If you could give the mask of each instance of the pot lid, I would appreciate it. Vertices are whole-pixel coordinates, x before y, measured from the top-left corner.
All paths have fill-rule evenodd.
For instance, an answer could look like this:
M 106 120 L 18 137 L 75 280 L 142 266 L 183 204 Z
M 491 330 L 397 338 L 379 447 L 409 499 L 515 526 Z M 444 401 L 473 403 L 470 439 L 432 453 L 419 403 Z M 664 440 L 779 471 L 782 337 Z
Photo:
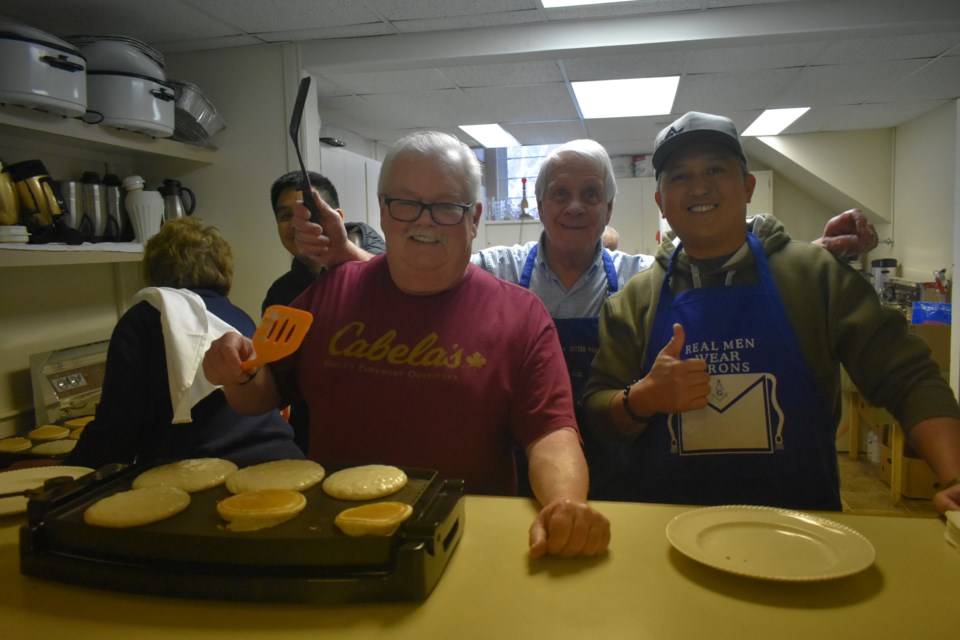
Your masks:
M 25 24 L 2 18 L 0 18 L 0 37 L 27 41 L 45 44 L 76 55 L 80 55 L 77 47 L 53 35 Z
M 165 63 L 163 56 L 160 52 L 141 41 L 127 36 L 117 35 L 73 35 L 66 38 L 69 43 L 81 49 L 84 47 L 100 41 L 111 41 L 123 43 L 135 49 L 149 58 L 163 70 Z

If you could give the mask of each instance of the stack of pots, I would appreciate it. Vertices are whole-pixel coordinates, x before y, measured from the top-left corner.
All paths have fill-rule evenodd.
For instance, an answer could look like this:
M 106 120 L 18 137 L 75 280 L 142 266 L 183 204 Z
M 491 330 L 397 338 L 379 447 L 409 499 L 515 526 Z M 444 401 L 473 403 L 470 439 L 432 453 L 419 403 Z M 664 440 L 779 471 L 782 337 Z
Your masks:
M 76 36 L 68 39 L 87 60 L 87 120 L 114 127 L 138 132 L 155 137 L 170 137 L 174 130 L 174 90 L 166 80 L 163 57 L 160 53 L 140 41 L 124 36 Z

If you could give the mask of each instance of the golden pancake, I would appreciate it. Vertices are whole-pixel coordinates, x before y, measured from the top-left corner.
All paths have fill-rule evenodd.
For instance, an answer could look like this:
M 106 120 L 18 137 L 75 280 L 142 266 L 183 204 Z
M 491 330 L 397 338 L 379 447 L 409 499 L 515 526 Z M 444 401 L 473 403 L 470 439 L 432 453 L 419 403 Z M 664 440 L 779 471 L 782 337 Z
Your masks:
M 70 429 L 75 429 L 83 427 L 87 424 L 94 419 L 95 416 L 90 415 L 88 416 L 84 416 L 71 419 L 65 421 L 64 426 Z
M 35 445 L 31 451 L 32 454 L 43 455 L 61 455 L 71 452 L 78 442 L 75 440 L 65 439 L 51 441 L 45 442 Z
M 226 482 L 227 489 L 232 493 L 236 494 L 248 491 L 267 489 L 285 489 L 295 491 L 303 491 L 319 483 L 325 477 L 325 469 L 317 463 L 309 460 L 288 459 L 272 461 L 243 468 L 230 476 Z
M 226 528 L 237 532 L 253 531 L 274 526 L 293 518 L 303 510 L 306 504 L 306 498 L 300 492 L 283 489 L 266 489 L 238 493 L 217 503 L 217 513 L 229 523 Z
M 121 528 L 141 526 L 168 518 L 186 509 L 190 502 L 190 495 L 180 488 L 165 486 L 154 486 L 115 493 L 96 502 L 84 511 L 84 521 L 90 525 L 115 528 Z
M 80 427 L 70 431 L 70 433 L 67 437 L 72 440 L 78 440 L 86 427 Z
M 346 535 L 353 536 L 373 535 L 388 536 L 392 535 L 400 524 L 408 518 L 414 512 L 411 505 L 405 503 L 389 502 L 377 502 L 347 509 L 339 513 L 335 518 L 334 522 Z
M 24 451 L 30 449 L 33 443 L 28 438 L 22 437 L 9 437 L 0 440 L 0 452 L 15 452 Z
M 67 428 L 51 424 L 43 425 L 29 432 L 28 437 L 33 440 L 41 441 L 61 439 L 67 437 L 71 431 Z
M 203 458 L 182 460 L 158 466 L 150 469 L 137 476 L 132 483 L 133 488 L 164 485 L 177 487 L 189 493 L 201 491 L 220 485 L 232 474 L 237 471 L 237 466 L 232 461 L 216 458 Z
M 341 470 L 330 475 L 323 484 L 324 491 L 329 495 L 335 498 L 349 500 L 370 500 L 393 494 L 403 488 L 407 483 L 408 479 L 406 474 L 399 468 L 387 465 L 365 465 Z

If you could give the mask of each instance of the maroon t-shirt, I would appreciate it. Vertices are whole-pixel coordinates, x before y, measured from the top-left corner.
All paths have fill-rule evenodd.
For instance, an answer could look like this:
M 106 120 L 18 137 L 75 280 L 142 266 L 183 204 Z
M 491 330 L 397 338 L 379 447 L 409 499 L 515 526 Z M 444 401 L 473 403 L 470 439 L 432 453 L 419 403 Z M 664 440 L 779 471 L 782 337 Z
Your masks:
M 529 291 L 498 279 L 472 266 L 454 288 L 433 296 L 406 295 L 393 284 L 385 258 L 379 256 L 370 261 L 341 264 L 305 291 L 292 305 L 310 310 L 316 319 L 298 353 L 273 367 L 286 400 L 301 394 L 308 404 L 310 419 L 310 457 L 322 461 L 356 464 L 378 463 L 438 470 L 443 477 L 464 479 L 469 493 L 511 495 L 518 491 L 513 446 L 523 448 L 545 434 L 564 427 L 576 427 L 569 380 L 554 325 L 541 301 Z

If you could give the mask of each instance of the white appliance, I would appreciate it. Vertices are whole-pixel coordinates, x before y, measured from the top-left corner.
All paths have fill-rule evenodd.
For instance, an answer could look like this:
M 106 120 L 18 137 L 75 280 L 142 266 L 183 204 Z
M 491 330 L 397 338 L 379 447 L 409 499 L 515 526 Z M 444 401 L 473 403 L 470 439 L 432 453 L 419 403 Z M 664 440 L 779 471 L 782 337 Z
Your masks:
M 101 394 L 109 340 L 31 355 L 29 359 L 36 420 L 37 425 L 50 424 L 75 417 L 93 415 Z

